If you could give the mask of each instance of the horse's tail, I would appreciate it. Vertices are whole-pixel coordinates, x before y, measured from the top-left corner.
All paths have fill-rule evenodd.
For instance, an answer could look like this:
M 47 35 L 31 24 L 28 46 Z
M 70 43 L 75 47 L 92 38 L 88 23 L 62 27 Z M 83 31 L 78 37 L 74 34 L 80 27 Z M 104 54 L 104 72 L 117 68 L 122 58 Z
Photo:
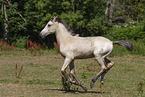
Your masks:
M 133 50 L 133 46 L 131 42 L 129 41 L 122 40 L 120 41 L 114 41 L 113 44 L 118 44 L 125 47 L 127 50 L 132 51 Z

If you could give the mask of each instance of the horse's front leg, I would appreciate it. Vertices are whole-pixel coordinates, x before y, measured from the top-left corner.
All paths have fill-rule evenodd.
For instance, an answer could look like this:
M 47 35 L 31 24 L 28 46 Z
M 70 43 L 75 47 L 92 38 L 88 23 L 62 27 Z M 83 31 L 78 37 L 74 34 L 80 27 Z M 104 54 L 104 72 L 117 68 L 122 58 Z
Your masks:
M 76 81 L 75 84 L 80 86 L 85 90 L 83 91 L 87 91 L 87 89 L 80 81 L 77 77 L 75 73 L 74 62 L 73 60 L 70 65 L 69 64 L 70 70 L 71 75 L 75 78 Z
M 73 82 L 72 80 L 65 72 L 65 70 L 70 63 L 71 63 L 72 59 L 70 58 L 65 58 L 64 64 L 63 65 L 61 69 L 62 75 L 64 75 L 64 76 L 68 81 L 69 82 L 73 84 L 75 84 L 74 80 Z

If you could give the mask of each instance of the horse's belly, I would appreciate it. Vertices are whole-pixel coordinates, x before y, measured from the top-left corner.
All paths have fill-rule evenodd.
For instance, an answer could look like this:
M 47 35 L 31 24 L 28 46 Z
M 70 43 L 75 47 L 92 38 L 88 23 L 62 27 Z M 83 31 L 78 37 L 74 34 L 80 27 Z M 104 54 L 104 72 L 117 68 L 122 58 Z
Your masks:
M 77 59 L 83 59 L 95 57 L 93 56 L 95 55 L 91 52 L 86 52 L 88 53 L 82 52 L 77 52 L 79 53 L 75 53 L 74 58 Z

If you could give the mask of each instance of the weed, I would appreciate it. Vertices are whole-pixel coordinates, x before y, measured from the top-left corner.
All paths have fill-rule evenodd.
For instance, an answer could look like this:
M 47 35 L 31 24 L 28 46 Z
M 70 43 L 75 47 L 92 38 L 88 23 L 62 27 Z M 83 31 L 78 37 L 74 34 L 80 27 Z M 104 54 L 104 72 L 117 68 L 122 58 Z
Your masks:
M 42 49 L 41 45 L 36 43 L 37 42 L 32 42 L 31 40 L 27 40 L 27 49 L 30 50 L 31 54 L 31 55 L 35 55 L 39 54 L 40 56 L 41 52 L 40 50 Z
M 54 41 L 54 46 L 57 52 L 60 52 L 58 44 L 55 42 Z
M 81 78 L 86 79 L 87 77 L 85 73 L 82 73 Z
M 15 68 L 15 74 L 16 78 L 20 78 L 21 73 L 23 69 L 23 65 L 21 66 L 19 72 L 17 71 L 18 65 L 16 63 Z
M 143 91 L 143 84 L 144 86 L 143 82 L 139 82 L 138 85 L 138 95 L 142 94 L 141 95 L 142 97 Z
M 6 50 L 4 51 L 13 50 L 15 48 L 14 45 L 14 41 L 11 45 L 4 41 L 0 40 L 0 46 L 1 50 Z

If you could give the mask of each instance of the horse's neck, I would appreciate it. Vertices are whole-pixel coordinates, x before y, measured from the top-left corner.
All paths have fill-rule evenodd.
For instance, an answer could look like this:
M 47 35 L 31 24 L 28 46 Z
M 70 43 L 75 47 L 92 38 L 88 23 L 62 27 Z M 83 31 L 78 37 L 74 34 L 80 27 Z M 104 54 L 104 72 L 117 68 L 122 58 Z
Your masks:
M 60 23 L 59 22 L 58 27 L 56 31 L 56 38 L 59 45 L 59 46 L 64 42 L 66 38 L 71 36 L 68 32 L 64 25 Z

